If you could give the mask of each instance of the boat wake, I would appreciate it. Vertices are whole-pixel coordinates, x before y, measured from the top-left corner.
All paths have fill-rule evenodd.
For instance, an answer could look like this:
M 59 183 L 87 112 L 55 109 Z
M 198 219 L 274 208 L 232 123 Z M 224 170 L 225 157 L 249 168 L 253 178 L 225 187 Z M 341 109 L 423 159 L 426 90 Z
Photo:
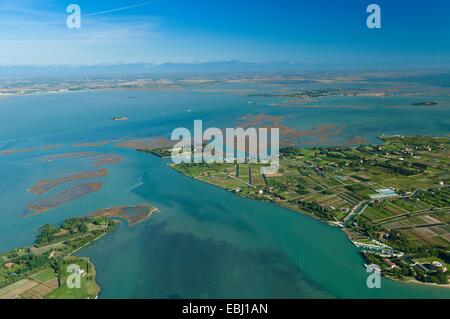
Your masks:
M 131 191 L 132 191 L 136 189 L 144 184 L 143 182 L 139 182 L 139 183 L 133 186 L 128 190 Z

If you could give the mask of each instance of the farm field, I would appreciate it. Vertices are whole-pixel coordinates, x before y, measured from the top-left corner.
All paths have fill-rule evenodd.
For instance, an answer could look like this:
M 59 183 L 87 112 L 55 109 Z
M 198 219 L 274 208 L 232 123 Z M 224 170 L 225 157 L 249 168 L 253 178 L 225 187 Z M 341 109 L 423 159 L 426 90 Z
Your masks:
M 294 210 L 308 214 L 347 229 L 358 237 L 376 241 L 377 254 L 385 254 L 398 255 L 423 256 L 425 251 L 436 255 L 436 250 L 449 255 L 450 240 L 450 137 L 414 136 L 380 137 L 384 143 L 379 145 L 363 145 L 356 147 L 317 147 L 306 149 L 288 147 L 280 151 L 278 172 L 270 175 L 261 173 L 262 164 L 254 163 L 189 163 L 171 164 L 174 169 L 184 174 L 252 199 L 272 201 Z
M 38 299 L 51 298 L 78 299 L 95 298 L 100 290 L 95 281 L 96 272 L 94 267 L 88 258 L 71 256 L 75 251 L 91 243 L 114 229 L 117 222 L 103 217 L 86 217 L 84 218 L 75 218 L 64 221 L 60 226 L 45 225 L 41 227 L 35 243 L 32 247 L 26 247 L 11 250 L 0 255 L 0 299 Z M 80 285 L 68 287 L 70 276 L 76 276 L 79 280 Z

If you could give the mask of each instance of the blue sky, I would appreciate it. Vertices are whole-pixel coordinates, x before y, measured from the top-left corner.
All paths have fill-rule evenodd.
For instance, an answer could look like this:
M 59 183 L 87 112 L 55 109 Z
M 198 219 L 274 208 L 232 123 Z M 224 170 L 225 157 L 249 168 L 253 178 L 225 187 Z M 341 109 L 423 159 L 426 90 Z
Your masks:
M 394 65 L 400 64 L 417 65 L 450 65 L 450 1 L 444 0 L 370 0 L 316 0 L 312 1 L 292 0 L 166 0 L 156 1 L 134 0 L 70 0 L 0 0 L 0 65 L 22 65 L 129 63 L 201 62 L 225 60 L 239 60 L 257 62 L 284 61 L 316 65 L 353 65 L 360 66 L 377 64 Z M 370 30 L 366 27 L 366 6 L 371 3 L 380 4 L 382 11 L 382 29 Z M 66 7 L 71 3 L 79 4 L 82 11 L 82 28 L 78 30 L 67 28 L 65 24 L 67 16 Z

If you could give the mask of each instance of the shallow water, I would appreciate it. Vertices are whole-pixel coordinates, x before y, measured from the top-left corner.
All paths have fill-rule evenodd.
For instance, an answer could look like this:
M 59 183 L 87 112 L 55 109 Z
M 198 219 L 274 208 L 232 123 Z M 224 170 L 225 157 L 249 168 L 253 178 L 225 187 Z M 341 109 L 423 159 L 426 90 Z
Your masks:
M 366 273 L 356 249 L 340 230 L 305 216 L 272 204 L 240 198 L 228 192 L 181 175 L 167 167 L 164 161 L 150 155 L 137 154 L 143 185 L 136 189 L 135 193 L 158 207 L 161 211 L 142 224 L 130 228 L 122 225 L 119 230 L 80 253 L 90 256 L 99 269 L 98 280 L 103 289 L 100 296 L 104 298 L 132 297 L 167 298 L 173 297 L 196 298 L 229 298 L 234 297 L 283 298 L 328 298 L 335 297 L 358 298 L 383 297 L 388 298 L 449 297 L 448 290 L 403 285 L 383 279 L 382 289 L 368 289 L 366 285 Z
M 98 270 L 98 281 L 102 288 L 101 297 L 144 297 L 148 298 L 195 297 L 289 297 L 293 298 L 450 297 L 448 290 L 401 284 L 384 279 L 381 289 L 370 290 L 366 286 L 366 274 L 357 250 L 340 230 L 273 204 L 248 200 L 181 175 L 167 167 L 166 162 L 153 156 L 109 145 L 98 147 L 74 148 L 73 143 L 167 135 L 175 128 L 181 126 L 191 127 L 194 119 L 203 119 L 206 126 L 236 125 L 244 114 L 269 114 L 285 116 L 285 123 L 306 130 L 325 124 L 338 124 L 346 127 L 337 139 L 344 140 L 356 134 L 375 142 L 377 134 L 448 134 L 450 130 L 450 107 L 445 103 L 434 109 L 410 107 L 410 99 L 393 101 L 364 98 L 354 102 L 363 108 L 349 108 L 338 98 L 317 101 L 326 108 L 278 108 L 261 98 L 260 105 L 247 104 L 248 96 L 191 92 L 114 92 L 110 91 L 17 97 L 0 100 L 0 149 L 32 147 L 63 143 L 61 148 L 0 156 L 0 200 L 2 207 L 0 218 L 0 251 L 32 243 L 38 227 L 46 223 L 58 223 L 71 216 L 81 216 L 100 208 L 146 203 L 159 207 L 161 211 L 139 225 L 128 227 L 122 223 L 119 229 L 79 253 L 92 258 Z M 110 173 L 106 178 L 93 179 L 104 183 L 101 190 L 34 217 L 23 218 L 26 205 L 38 197 L 25 191 L 41 178 L 57 177 L 92 168 L 89 160 L 67 159 L 50 162 L 45 160 L 45 155 L 88 150 L 118 154 L 124 157 L 123 163 L 108 166 Z M 127 116 L 131 121 L 117 122 L 109 120 L 114 116 Z M 61 191 L 66 186 L 58 186 L 54 191 Z M 387 107 L 395 102 L 400 108 Z

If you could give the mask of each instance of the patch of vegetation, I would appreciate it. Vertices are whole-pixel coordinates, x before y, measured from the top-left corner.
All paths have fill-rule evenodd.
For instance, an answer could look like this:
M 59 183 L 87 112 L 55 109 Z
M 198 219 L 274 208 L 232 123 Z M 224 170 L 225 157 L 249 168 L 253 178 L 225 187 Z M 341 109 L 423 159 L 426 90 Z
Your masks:
M 40 228 L 35 243 L 32 247 L 28 247 L 11 250 L 0 255 L 0 260 L 3 262 L 0 266 L 0 288 L 7 286 L 27 278 L 41 282 L 47 282 L 55 276 L 59 277 L 57 282 L 61 283 L 66 275 L 61 269 L 74 257 L 68 257 L 73 252 L 87 245 L 106 233 L 110 232 L 116 227 L 116 222 L 102 217 L 83 217 L 69 219 L 65 221 L 59 226 L 45 225 Z M 84 299 L 93 296 L 85 293 L 88 291 L 92 293 L 92 289 L 86 290 L 83 292 L 77 291 L 76 296 L 81 293 Z M 83 264 L 87 265 L 88 261 L 83 259 Z
M 96 297 L 101 290 L 95 281 L 96 274 L 94 266 L 89 260 L 89 258 L 70 256 L 64 258 L 58 266 L 58 288 L 57 288 L 44 297 L 50 299 L 92 299 Z M 67 270 L 70 265 L 76 265 L 80 270 L 80 287 L 69 287 L 67 282 L 71 282 L 70 276 L 74 274 L 73 272 L 68 272 Z

